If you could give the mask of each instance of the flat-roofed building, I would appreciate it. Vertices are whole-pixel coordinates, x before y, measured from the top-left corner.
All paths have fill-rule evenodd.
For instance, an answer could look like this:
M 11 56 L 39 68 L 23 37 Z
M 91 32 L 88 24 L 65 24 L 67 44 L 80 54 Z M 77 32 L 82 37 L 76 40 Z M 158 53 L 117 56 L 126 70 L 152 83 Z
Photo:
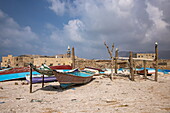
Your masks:
M 155 59 L 155 53 L 136 53 L 135 56 L 137 58 L 142 58 L 151 59 Z
M 5 57 L 2 57 L 2 61 L 1 66 L 4 67 L 26 67 L 30 64 L 28 63 L 33 63 L 35 65 L 39 66 L 43 64 L 44 62 L 47 65 L 51 66 L 58 65 L 70 65 L 72 64 L 71 53 L 70 48 L 69 46 L 66 54 L 61 54 L 53 56 L 49 56 L 35 55 L 25 55 L 15 56 L 9 55 Z

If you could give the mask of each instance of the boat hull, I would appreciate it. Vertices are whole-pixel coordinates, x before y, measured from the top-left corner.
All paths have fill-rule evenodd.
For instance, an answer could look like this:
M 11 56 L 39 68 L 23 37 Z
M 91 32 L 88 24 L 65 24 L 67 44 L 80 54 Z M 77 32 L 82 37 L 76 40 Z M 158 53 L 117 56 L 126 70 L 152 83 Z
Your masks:
M 149 77 L 150 76 L 155 73 L 155 70 L 150 70 L 146 69 L 146 73 Z M 140 74 L 144 75 L 144 70 L 138 70 L 137 73 Z
M 53 71 L 53 72 L 57 79 L 60 84 L 60 86 L 64 88 L 77 84 L 85 84 L 91 81 L 93 77 L 92 75 L 86 77 L 74 75 L 71 73 L 62 73 L 55 71 Z
M 16 73 L 29 72 L 30 71 L 30 67 L 21 67 L 19 68 L 13 68 L 9 70 L 3 71 L 0 72 L 0 75 L 11 74 Z M 58 66 L 50 66 L 50 67 L 52 70 L 57 69 L 72 69 L 72 67 L 68 65 L 62 65 Z M 34 69 L 33 71 L 35 71 Z
M 44 75 L 32 75 L 32 81 L 33 85 L 35 83 L 42 83 L 43 81 L 43 77 L 42 76 Z M 51 77 L 47 76 L 44 76 L 44 82 L 51 82 L 56 81 L 56 77 L 54 76 L 49 76 Z M 30 75 L 26 75 L 26 79 L 28 82 L 29 84 L 30 82 Z

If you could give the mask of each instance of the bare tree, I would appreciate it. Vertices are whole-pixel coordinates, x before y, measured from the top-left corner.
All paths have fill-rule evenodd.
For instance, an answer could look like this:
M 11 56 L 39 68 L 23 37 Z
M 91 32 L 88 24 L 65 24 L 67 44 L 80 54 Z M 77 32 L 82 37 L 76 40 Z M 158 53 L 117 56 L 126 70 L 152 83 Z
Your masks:
M 113 53 L 114 47 L 114 43 L 112 44 L 112 48 L 111 51 L 106 43 L 105 41 L 104 44 L 106 47 L 110 56 L 111 62 L 111 72 L 110 79 L 113 80 L 113 68 L 114 60 Z

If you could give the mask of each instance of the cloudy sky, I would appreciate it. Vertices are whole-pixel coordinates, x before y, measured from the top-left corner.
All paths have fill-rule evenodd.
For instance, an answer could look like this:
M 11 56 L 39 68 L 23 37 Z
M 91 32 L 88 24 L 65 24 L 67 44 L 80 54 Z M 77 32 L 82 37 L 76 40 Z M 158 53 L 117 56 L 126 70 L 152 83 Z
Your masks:
M 115 48 L 119 48 L 120 51 L 137 51 L 141 52 L 148 51 L 154 51 L 154 43 L 157 41 L 159 44 L 159 50 L 170 50 L 170 0 L 0 0 L 0 57 L 5 56 L 9 54 L 16 56 L 26 54 L 54 55 L 58 54 L 62 54 L 66 52 L 68 45 L 71 47 L 75 46 L 75 51 L 76 55 L 80 57 L 93 59 L 94 58 L 100 58 L 107 59 L 109 56 L 106 49 L 104 45 L 104 40 L 111 47 L 112 43 L 115 43 Z

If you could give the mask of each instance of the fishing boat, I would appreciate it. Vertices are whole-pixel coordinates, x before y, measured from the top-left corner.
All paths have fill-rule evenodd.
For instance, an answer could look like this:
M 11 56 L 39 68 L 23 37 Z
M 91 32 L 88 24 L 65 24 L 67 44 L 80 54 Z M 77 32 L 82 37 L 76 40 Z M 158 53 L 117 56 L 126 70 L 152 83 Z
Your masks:
M 17 68 L 13 68 L 9 70 L 1 71 L 0 70 L 0 75 L 11 74 L 16 73 L 29 72 L 29 67 L 21 67 Z
M 13 68 L 9 70 L 4 71 L 0 71 L 0 82 L 3 81 L 11 80 L 25 78 L 27 74 L 30 74 L 30 67 L 21 67 L 17 68 Z M 52 73 L 51 77 L 53 74 L 52 70 L 55 69 L 72 69 L 72 67 L 68 65 L 62 65 L 58 66 L 51 66 L 49 67 L 51 70 L 51 75 Z M 33 70 L 32 74 L 41 74 L 39 73 L 34 70 Z M 44 75 L 47 75 L 45 72 Z
M 82 70 L 90 73 L 98 74 L 103 73 L 101 72 L 105 72 L 101 69 L 90 67 L 86 67 Z
M 44 64 L 39 68 L 35 68 L 37 67 L 35 66 L 34 65 L 30 63 L 30 67 L 36 71 L 37 72 L 43 75 L 46 75 L 50 76 L 54 75 L 52 69 Z
M 41 74 L 33 74 L 32 77 L 32 83 L 42 83 L 43 81 L 43 75 Z M 44 75 L 44 82 L 51 82 L 56 81 L 56 77 L 54 76 L 52 76 Z M 27 74 L 26 77 L 27 82 L 28 81 L 29 84 L 30 82 L 30 74 Z
M 57 70 L 53 70 L 53 72 L 56 77 L 56 78 L 60 84 L 60 85 L 62 88 L 66 88 L 73 85 L 80 84 L 85 84 L 91 81 L 93 77 L 93 75 L 78 71 L 70 72 L 58 72 Z
M 30 67 L 20 67 L 18 68 L 13 68 L 9 70 L 4 71 L 0 71 L 0 75 L 11 74 L 16 73 L 29 72 L 30 71 Z M 68 65 L 61 65 L 59 66 L 50 66 L 50 69 L 53 69 L 51 70 L 56 69 L 72 69 L 72 67 Z M 33 71 L 34 71 L 34 70 L 33 69 Z
M 13 67 L 9 68 L 0 69 L 0 72 L 4 72 L 5 71 L 13 69 L 11 68 Z
M 48 65 L 42 64 L 42 66 L 38 68 L 35 68 L 37 67 L 32 64 L 30 64 L 31 69 L 32 68 L 37 72 L 43 75 L 53 76 L 54 74 L 53 75 L 53 70 L 58 70 L 58 72 L 72 72 L 77 70 L 79 69 L 75 69 L 71 70 L 72 68 L 72 67 L 68 65 L 67 67 L 63 68 L 56 68 L 58 69 L 54 68 L 56 69 L 46 66 Z
M 8 74 L 0 75 L 0 82 L 5 81 L 12 80 L 25 78 L 27 76 L 24 76 L 28 74 L 31 72 L 24 72 L 20 73 L 16 73 Z M 39 73 L 34 71 L 34 72 L 31 73 L 33 74 L 39 74 Z
M 149 77 L 150 76 L 153 74 L 155 74 L 155 69 L 150 68 L 146 68 L 146 73 Z M 136 69 L 138 75 L 139 74 L 144 75 L 144 68 L 140 68 L 142 69 Z

